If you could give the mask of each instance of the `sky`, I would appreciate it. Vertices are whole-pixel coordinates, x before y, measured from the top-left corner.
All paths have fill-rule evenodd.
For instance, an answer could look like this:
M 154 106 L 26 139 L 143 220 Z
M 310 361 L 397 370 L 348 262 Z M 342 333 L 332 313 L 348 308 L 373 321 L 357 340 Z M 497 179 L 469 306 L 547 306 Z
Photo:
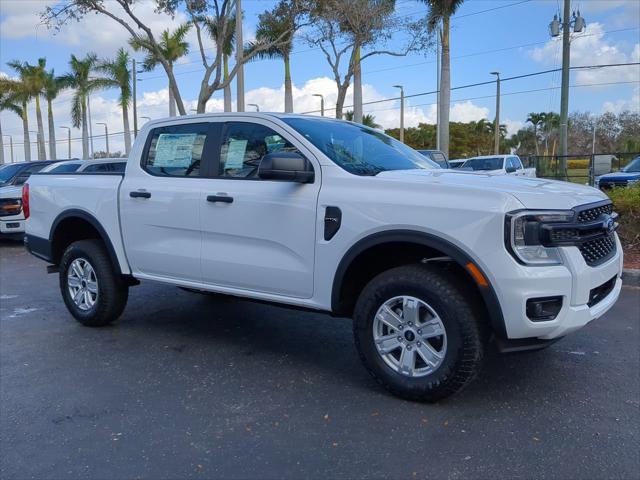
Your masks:
M 561 67 L 561 40 L 549 36 L 548 25 L 561 6 L 562 0 L 466 0 L 451 21 L 451 83 L 454 88 L 495 79 L 489 72 L 499 71 L 502 79 Z M 5 63 L 16 59 L 36 64 L 38 57 L 47 57 L 47 66 L 59 74 L 66 72 L 70 56 L 96 52 L 100 58 L 112 58 L 119 47 L 127 47 L 127 33 L 122 26 L 103 16 L 91 14 L 79 22 L 73 22 L 56 32 L 41 24 L 40 11 L 58 2 L 49 0 L 0 0 L 0 76 L 14 77 L 15 73 Z M 588 25 L 582 34 L 572 34 L 571 66 L 640 62 L 640 0 L 573 0 L 572 10 L 580 10 Z M 363 62 L 363 98 L 365 103 L 398 97 L 398 91 L 393 85 L 402 84 L 406 95 L 405 126 L 417 126 L 419 122 L 436 123 L 436 94 L 422 94 L 436 90 L 436 57 L 433 49 L 402 56 L 373 56 Z M 578 70 L 571 72 L 570 111 L 608 112 L 640 111 L 640 65 L 622 67 Z M 560 111 L 560 72 L 502 81 L 501 120 L 512 134 L 524 125 L 529 112 Z M 319 110 L 319 99 L 311 94 L 324 94 L 327 109 L 334 105 L 337 91 L 328 65 L 321 51 L 308 45 L 301 34 L 295 40 L 291 71 L 294 85 L 294 112 L 303 113 Z M 246 104 L 257 103 L 262 111 L 284 111 L 283 67 L 281 60 L 258 60 L 245 65 Z M 90 97 L 95 151 L 104 150 L 104 127 L 97 122 L 107 122 L 110 134 L 110 151 L 123 150 L 121 111 L 117 104 L 118 90 L 105 90 Z M 493 120 L 495 114 L 495 84 L 452 90 L 451 121 Z M 142 116 L 160 118 L 168 115 L 167 81 L 163 70 L 159 68 L 152 72 L 138 74 L 138 122 L 144 123 Z M 187 109 L 194 108 L 203 69 L 193 32 L 190 53 L 174 68 Z M 23 160 L 22 125 L 20 118 L 11 112 L 1 112 L 5 157 L 9 158 L 8 134 L 13 137 L 15 161 Z M 135 10 L 156 32 L 175 27 L 186 19 L 180 11 L 175 18 L 154 13 L 153 3 L 147 0 L 137 0 Z M 400 105 L 398 99 L 364 106 L 364 112 L 375 116 L 377 122 L 387 129 L 399 126 Z M 245 15 L 243 34 L 245 41 L 254 38 L 258 14 L 274 5 L 272 0 L 243 0 Z M 398 0 L 395 15 L 416 20 L 425 16 L 427 8 L 422 1 Z M 70 126 L 70 92 L 63 92 L 54 103 L 56 126 Z M 67 157 L 66 131 L 56 128 L 58 158 Z M 400 50 L 408 39 L 400 32 L 386 44 L 386 48 Z M 81 154 L 80 129 L 72 129 L 72 157 Z M 223 111 L 221 90 L 208 102 L 207 111 Z M 29 109 L 30 129 L 36 129 L 34 108 Z M 134 58 L 141 60 L 143 55 L 132 52 Z M 345 105 L 351 105 L 350 92 Z

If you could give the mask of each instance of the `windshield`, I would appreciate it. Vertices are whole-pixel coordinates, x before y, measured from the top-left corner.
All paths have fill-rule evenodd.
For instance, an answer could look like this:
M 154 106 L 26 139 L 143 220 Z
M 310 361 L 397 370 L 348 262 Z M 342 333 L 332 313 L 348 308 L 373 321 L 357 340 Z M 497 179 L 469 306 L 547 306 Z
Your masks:
M 636 158 L 623 168 L 622 171 L 626 173 L 635 173 L 640 172 L 640 157 L 636 157 Z
M 463 168 L 469 168 L 475 171 L 483 171 L 498 170 L 503 168 L 503 163 L 504 159 L 500 157 L 493 157 L 491 158 L 477 158 L 469 159 L 464 163 Z
M 8 183 L 21 169 L 24 165 L 15 164 L 17 165 L 5 165 L 0 168 L 0 185 Z
M 400 142 L 380 132 L 364 126 L 336 120 L 334 121 L 309 118 L 284 118 L 283 121 L 295 129 L 339 166 L 351 173 L 358 175 L 376 175 L 381 172 L 390 170 L 431 169 L 438 168 L 437 164 Z

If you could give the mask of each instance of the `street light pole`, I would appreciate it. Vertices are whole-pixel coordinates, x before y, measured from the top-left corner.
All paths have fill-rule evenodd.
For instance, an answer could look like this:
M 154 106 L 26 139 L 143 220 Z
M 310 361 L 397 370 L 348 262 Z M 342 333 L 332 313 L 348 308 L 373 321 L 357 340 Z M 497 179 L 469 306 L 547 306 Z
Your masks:
M 400 142 L 404 143 L 404 90 L 402 85 L 395 85 L 392 87 L 399 88 L 400 90 L 400 131 L 399 138 Z
M 146 119 L 148 121 L 149 121 L 152 119 L 148 116 L 142 116 L 139 118 Z
M 91 95 L 87 94 L 87 107 L 88 121 L 88 125 L 90 145 L 90 158 L 93 157 L 94 153 L 93 135 L 92 132 L 92 122 L 90 104 L 90 96 Z
M 11 163 L 14 163 L 14 153 L 13 146 L 12 135 L 5 134 L 2 136 L 9 137 L 10 141 L 10 153 Z
M 106 153 L 107 159 L 110 155 L 109 154 L 109 140 L 108 127 L 106 123 L 104 122 L 97 122 L 97 125 L 104 125 L 105 131 L 106 149 Z
M 494 129 L 494 154 L 498 155 L 500 147 L 500 95 L 501 97 L 500 88 L 500 72 L 495 71 L 490 73 L 493 75 L 496 75 L 496 109 Z
M 29 133 L 35 134 L 36 138 L 36 145 L 38 144 L 39 140 L 39 132 L 37 131 L 29 130 Z M 38 156 L 38 160 L 42 160 L 41 156 L 40 155 L 40 150 L 41 149 L 37 148 Z M 35 143 L 30 141 L 29 148 L 31 151 L 31 143 Z
M 58 128 L 67 129 L 68 133 L 68 159 L 71 159 L 71 127 L 61 126 Z
M 321 109 L 321 116 L 325 117 L 324 116 L 324 96 L 321 94 L 312 94 L 313 95 L 311 96 L 320 97 L 321 105 L 320 103 Z
M 260 109 L 258 104 L 253 103 L 249 103 L 248 106 L 252 106 L 256 108 L 256 112 L 260 112 Z

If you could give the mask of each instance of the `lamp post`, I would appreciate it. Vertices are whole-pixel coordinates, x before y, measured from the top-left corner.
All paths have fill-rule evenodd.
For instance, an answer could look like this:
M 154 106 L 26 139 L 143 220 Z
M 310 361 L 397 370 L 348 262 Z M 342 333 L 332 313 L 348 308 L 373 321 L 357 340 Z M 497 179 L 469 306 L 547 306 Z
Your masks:
M 404 143 L 404 90 L 402 85 L 395 85 L 392 87 L 401 89 L 400 90 L 400 133 L 399 138 L 400 142 Z
M 9 137 L 10 141 L 10 153 L 11 163 L 14 163 L 14 153 L 13 146 L 12 135 L 5 134 L 2 136 Z
M 260 109 L 258 104 L 252 103 L 250 103 L 246 105 L 251 106 L 252 106 L 256 108 L 256 112 L 260 112 Z
M 68 159 L 71 159 L 71 127 L 61 126 L 58 128 L 66 129 L 68 132 Z
M 99 125 L 103 125 L 105 129 L 106 152 L 106 156 L 109 157 L 109 140 L 108 127 L 106 123 L 104 122 L 98 122 L 95 124 Z
M 561 97 L 560 120 L 559 143 L 560 162 L 562 174 L 565 175 L 566 169 L 566 156 L 568 152 L 568 123 L 570 64 L 570 35 L 572 25 L 574 33 L 581 33 L 587 25 L 579 10 L 571 16 L 570 5 L 570 0 L 564 0 L 563 17 L 559 18 L 557 13 L 549 25 L 550 36 L 554 37 L 558 37 L 562 31 L 562 42 L 563 46 L 562 63 Z
M 320 105 L 321 109 L 321 116 L 325 117 L 324 116 L 324 96 L 321 94 L 312 94 L 312 96 L 316 97 L 320 97 L 320 101 L 321 101 Z
M 152 120 L 151 119 L 149 116 L 140 116 L 140 118 L 145 119 L 148 121 Z
M 236 78 L 237 96 L 236 94 L 237 112 L 245 112 L 244 80 L 244 69 L 243 62 L 244 64 L 243 54 L 244 52 L 242 31 L 243 15 L 241 3 L 241 0 L 236 0 L 236 8 L 235 43 L 238 48 L 236 48 L 236 63 L 237 67 Z
M 496 75 L 496 109 L 494 129 L 494 154 L 499 155 L 500 139 L 500 77 L 500 73 L 496 71 L 493 72 L 490 72 L 491 75 Z
M 90 143 L 89 141 L 90 149 L 90 158 L 92 158 L 94 154 L 94 146 L 93 142 L 92 125 L 91 111 L 90 104 L 90 96 L 91 95 L 87 94 L 87 108 L 89 137 Z

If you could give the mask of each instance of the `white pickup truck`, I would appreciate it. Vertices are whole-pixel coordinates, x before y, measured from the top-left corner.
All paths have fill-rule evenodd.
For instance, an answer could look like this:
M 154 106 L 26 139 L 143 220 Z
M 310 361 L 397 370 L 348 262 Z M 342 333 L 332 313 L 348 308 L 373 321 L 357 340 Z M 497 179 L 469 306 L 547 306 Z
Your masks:
M 319 311 L 353 319 L 356 345 L 366 368 L 388 390 L 407 399 L 434 401 L 456 392 L 476 375 L 490 339 L 504 351 L 540 348 L 599 317 L 613 305 L 621 290 L 622 253 L 610 200 L 595 188 L 553 181 L 437 169 L 422 155 L 378 131 L 349 122 L 305 116 L 260 113 L 230 114 L 192 116 L 147 122 L 136 140 L 124 174 L 33 174 L 23 190 L 28 251 L 50 263 L 49 272 L 59 272 L 61 294 L 70 313 L 84 325 L 101 326 L 118 319 L 125 307 L 130 286 L 146 280 Z
M 536 168 L 524 168 L 521 159 L 516 155 L 491 155 L 489 156 L 480 156 L 471 158 L 465 161 L 460 168 L 466 170 L 476 171 L 488 174 L 499 175 L 510 175 L 519 176 L 536 177 Z

